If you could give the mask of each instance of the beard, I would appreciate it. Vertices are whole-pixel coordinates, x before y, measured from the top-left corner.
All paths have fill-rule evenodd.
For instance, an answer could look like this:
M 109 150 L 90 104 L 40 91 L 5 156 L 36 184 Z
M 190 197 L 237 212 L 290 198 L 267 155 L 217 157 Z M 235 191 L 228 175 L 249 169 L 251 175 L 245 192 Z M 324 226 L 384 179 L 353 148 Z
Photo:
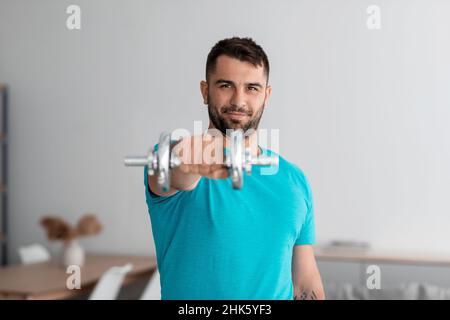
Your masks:
M 227 129 L 234 129 L 232 130 L 242 129 L 244 133 L 251 129 L 256 131 L 259 125 L 265 106 L 263 104 L 254 115 L 253 111 L 248 109 L 232 106 L 226 105 L 219 108 L 213 103 L 211 98 L 208 93 L 208 112 L 210 120 L 216 129 L 218 129 L 225 137 L 227 133 Z M 235 120 L 224 117 L 223 115 L 230 112 L 239 112 L 244 114 L 250 118 L 247 121 Z

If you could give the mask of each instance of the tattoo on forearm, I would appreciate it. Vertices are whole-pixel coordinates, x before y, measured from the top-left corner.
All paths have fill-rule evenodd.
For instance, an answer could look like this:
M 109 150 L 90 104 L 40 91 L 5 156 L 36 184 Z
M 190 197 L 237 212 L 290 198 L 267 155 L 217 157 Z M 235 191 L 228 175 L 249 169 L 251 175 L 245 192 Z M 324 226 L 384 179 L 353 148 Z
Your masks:
M 312 291 L 308 293 L 307 291 L 301 291 L 299 295 L 295 294 L 294 299 L 295 300 L 316 300 L 318 299 L 316 294 L 313 289 Z

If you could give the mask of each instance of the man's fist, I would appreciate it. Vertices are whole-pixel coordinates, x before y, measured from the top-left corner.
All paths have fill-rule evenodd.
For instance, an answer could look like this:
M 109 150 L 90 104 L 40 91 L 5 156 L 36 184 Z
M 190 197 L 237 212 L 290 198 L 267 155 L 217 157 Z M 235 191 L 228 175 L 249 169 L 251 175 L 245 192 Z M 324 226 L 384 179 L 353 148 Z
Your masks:
M 181 161 L 181 165 L 175 169 L 183 174 L 204 176 L 211 179 L 225 179 L 229 176 L 227 167 L 224 164 L 224 155 L 223 153 L 225 140 L 223 136 L 218 136 L 207 134 L 202 135 L 192 136 L 182 138 L 172 149 L 173 153 L 179 157 Z

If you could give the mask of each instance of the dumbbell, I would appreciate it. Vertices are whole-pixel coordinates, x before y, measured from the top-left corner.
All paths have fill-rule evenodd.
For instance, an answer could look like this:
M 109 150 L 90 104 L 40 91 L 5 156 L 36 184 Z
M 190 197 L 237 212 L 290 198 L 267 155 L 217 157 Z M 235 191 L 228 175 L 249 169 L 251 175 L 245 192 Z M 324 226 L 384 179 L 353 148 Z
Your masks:
M 176 156 L 171 154 L 170 150 L 171 134 L 167 132 L 163 132 L 160 136 L 158 144 L 158 150 L 153 149 L 146 156 L 128 157 L 124 161 L 126 166 L 147 166 L 149 175 L 157 175 L 157 183 L 160 190 L 166 192 L 170 190 L 170 169 L 177 167 L 181 164 L 181 160 Z
M 233 131 L 230 136 L 231 147 L 229 151 L 226 155 L 224 165 L 228 168 L 232 181 L 232 186 L 235 190 L 243 188 L 244 172 L 251 174 L 252 166 L 278 166 L 278 157 L 274 156 L 252 156 L 249 148 L 245 148 L 245 141 L 243 131 L 239 129 Z M 131 157 L 125 158 L 125 166 L 147 166 L 149 175 L 157 175 L 157 183 L 160 190 L 166 193 L 170 188 L 170 170 L 181 165 L 181 160 L 175 155 L 170 152 L 171 133 L 163 132 L 160 136 L 158 146 L 158 150 L 152 149 L 147 156 Z
M 251 155 L 251 149 L 245 147 L 245 138 L 242 129 L 234 130 L 233 131 L 230 136 L 231 147 L 229 152 L 225 158 L 225 164 L 229 171 L 232 181 L 232 185 L 234 189 L 241 189 L 243 186 L 244 177 L 243 173 L 250 175 L 253 166 L 278 166 L 278 157 L 261 155 L 256 157 Z

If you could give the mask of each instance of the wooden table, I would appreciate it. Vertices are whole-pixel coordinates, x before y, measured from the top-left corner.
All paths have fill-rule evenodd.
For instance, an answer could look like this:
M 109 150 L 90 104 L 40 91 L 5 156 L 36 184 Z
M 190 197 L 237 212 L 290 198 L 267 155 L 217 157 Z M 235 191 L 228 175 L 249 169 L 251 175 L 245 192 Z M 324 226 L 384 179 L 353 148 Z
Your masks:
M 56 260 L 52 260 L 47 262 L 25 265 L 17 265 L 0 268 L 0 299 L 65 299 L 74 297 L 78 295 L 88 293 L 93 289 L 103 273 L 111 267 L 116 266 L 122 266 L 128 263 L 132 263 L 133 267 L 124 280 L 124 285 L 150 277 L 152 273 L 156 270 L 156 257 L 152 256 L 101 255 L 99 254 L 87 254 L 85 264 L 81 269 L 81 289 L 77 289 L 69 290 L 66 286 L 66 281 L 71 274 L 66 273 L 66 269 L 60 266 Z

